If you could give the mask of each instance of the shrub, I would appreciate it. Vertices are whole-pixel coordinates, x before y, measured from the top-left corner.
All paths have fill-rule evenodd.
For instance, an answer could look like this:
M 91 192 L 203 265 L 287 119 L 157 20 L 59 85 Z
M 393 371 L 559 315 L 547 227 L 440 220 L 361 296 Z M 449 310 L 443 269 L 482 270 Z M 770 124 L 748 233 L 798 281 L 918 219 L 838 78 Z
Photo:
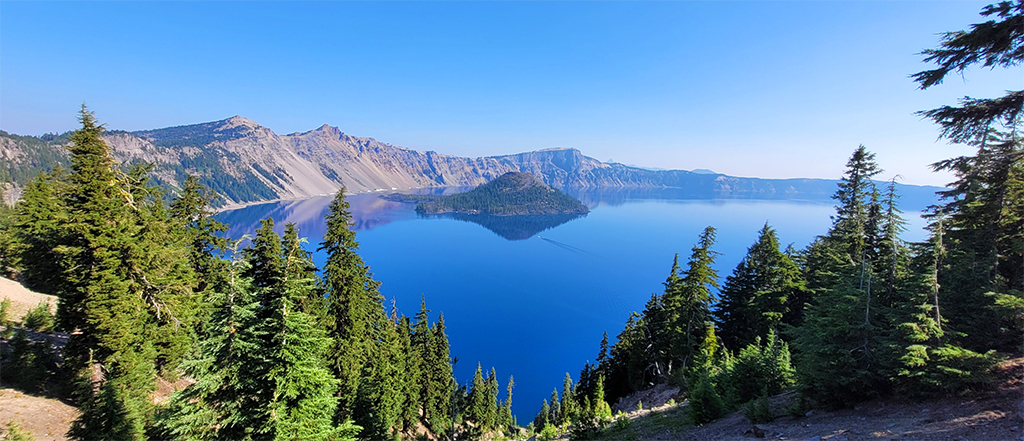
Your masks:
M 29 311 L 25 317 L 24 322 L 24 326 L 29 329 L 39 332 L 47 332 L 53 330 L 54 324 L 54 317 L 50 310 L 50 305 L 46 302 L 41 302 L 34 308 Z
M 699 425 L 707 423 L 719 418 L 725 415 L 727 409 L 724 401 L 718 393 L 709 374 L 703 370 L 696 373 L 695 381 L 690 382 L 695 385 L 690 393 L 688 412 L 693 423 Z
M 4 328 L 0 337 L 9 338 L 13 332 L 12 325 L 13 324 L 9 319 L 11 304 L 10 299 L 4 298 L 0 303 L 0 327 Z
M 538 435 L 538 439 L 544 441 L 550 441 L 558 437 L 559 433 L 553 424 L 547 424 L 540 432 Z
M 8 423 L 6 432 L 1 440 L 4 441 L 36 441 L 35 437 L 30 433 L 22 429 L 18 423 L 14 421 Z
M 787 344 L 778 339 L 772 331 L 767 338 L 763 345 L 760 338 L 740 351 L 738 355 L 727 363 L 719 383 L 724 385 L 723 392 L 729 404 L 733 406 L 751 401 L 762 395 L 773 396 L 794 383 L 794 371 L 790 361 L 790 352 Z
M 11 353 L 9 359 L 5 364 L 2 372 L 4 380 L 9 382 L 13 385 L 28 392 L 37 392 L 43 389 L 49 377 L 49 368 L 53 358 L 53 354 L 45 343 L 29 341 L 23 330 L 19 330 L 10 343 Z
M 633 420 L 622 414 L 620 414 L 615 420 L 614 425 L 616 429 L 621 430 L 627 430 L 631 425 L 632 421 Z
M 770 409 L 767 395 L 762 395 L 762 396 L 747 403 L 744 407 L 744 416 L 753 423 L 769 423 L 775 418 Z

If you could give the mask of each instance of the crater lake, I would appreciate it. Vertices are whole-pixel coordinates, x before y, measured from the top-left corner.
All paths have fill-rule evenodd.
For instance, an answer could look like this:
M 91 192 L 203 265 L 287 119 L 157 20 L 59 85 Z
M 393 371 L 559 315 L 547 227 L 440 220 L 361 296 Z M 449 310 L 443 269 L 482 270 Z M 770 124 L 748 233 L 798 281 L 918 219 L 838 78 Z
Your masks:
M 419 311 L 421 297 L 425 298 L 432 324 L 443 311 L 453 357 L 458 357 L 455 373 L 460 384 L 470 384 L 478 362 L 486 370 L 495 367 L 503 401 L 509 376 L 514 376 L 513 411 L 522 426 L 529 423 L 556 386 L 559 391 L 566 371 L 576 380 L 586 361 L 594 362 L 604 330 L 613 342 L 632 311 L 642 311 L 652 293 L 661 292 L 676 252 L 683 267 L 700 232 L 709 224 L 717 229 L 715 268 L 722 284 L 757 238 L 758 231 L 766 222 L 776 229 L 781 244 L 801 249 L 830 228 L 835 203 L 825 195 L 802 198 L 737 198 L 690 194 L 674 189 L 565 191 L 584 202 L 591 209 L 588 215 L 521 216 L 417 215 L 414 204 L 387 201 L 374 194 L 348 195 L 361 256 L 370 268 L 390 311 L 393 300 L 401 314 L 412 317 Z M 253 234 L 262 218 L 273 217 L 280 233 L 286 223 L 295 223 L 319 267 L 327 257 L 316 251 L 325 229 L 323 218 L 332 196 L 304 200 L 272 202 L 219 213 L 216 219 L 229 224 L 232 239 Z M 911 242 L 927 238 L 919 211 L 934 202 L 933 188 L 904 187 L 907 191 L 900 203 L 909 227 L 902 237 Z

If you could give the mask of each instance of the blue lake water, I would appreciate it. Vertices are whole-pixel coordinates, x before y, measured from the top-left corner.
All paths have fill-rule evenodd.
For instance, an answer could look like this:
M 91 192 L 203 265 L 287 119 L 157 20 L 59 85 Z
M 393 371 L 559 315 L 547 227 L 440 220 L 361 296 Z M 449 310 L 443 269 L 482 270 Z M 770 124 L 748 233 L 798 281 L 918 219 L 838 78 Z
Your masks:
M 361 255 L 381 284 L 381 293 L 409 317 L 418 311 L 422 294 L 434 320 L 443 311 L 453 355 L 459 358 L 455 376 L 464 384 L 470 382 L 477 364 L 496 368 L 503 398 L 507 377 L 514 375 L 513 409 L 521 424 L 529 423 L 542 402 L 569 372 L 576 379 L 585 362 L 595 360 L 603 330 L 614 340 L 632 311 L 641 311 L 653 292 L 660 292 L 676 252 L 683 267 L 700 232 L 708 225 L 718 228 L 716 269 L 723 284 L 767 221 L 776 229 L 781 243 L 801 248 L 829 229 L 834 202 L 828 199 L 727 199 L 665 191 L 574 192 L 592 211 L 580 218 L 479 218 L 425 217 L 415 214 L 413 205 L 387 201 L 369 194 L 349 196 Z M 221 213 L 217 218 L 231 225 L 230 237 L 253 233 L 261 218 L 272 217 L 281 229 L 286 222 L 296 222 L 301 236 L 308 238 L 308 250 L 316 250 L 324 232 L 323 217 L 331 196 L 305 200 L 268 203 Z M 902 201 L 910 225 L 903 238 L 922 241 L 926 235 L 917 212 L 932 202 L 926 197 Z M 321 266 L 326 256 L 315 252 L 314 259 Z

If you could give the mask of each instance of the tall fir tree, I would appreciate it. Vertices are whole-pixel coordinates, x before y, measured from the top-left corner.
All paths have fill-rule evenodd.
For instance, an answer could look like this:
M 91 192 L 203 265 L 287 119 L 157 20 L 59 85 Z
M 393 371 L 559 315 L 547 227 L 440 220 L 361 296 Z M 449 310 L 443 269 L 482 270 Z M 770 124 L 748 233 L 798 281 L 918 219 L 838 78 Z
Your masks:
M 940 137 L 957 144 L 965 144 L 976 149 L 975 155 L 957 157 L 933 164 L 933 169 L 951 171 L 957 179 L 941 194 L 945 199 L 939 211 L 948 218 L 945 241 L 947 267 L 939 271 L 938 278 L 950 329 L 963 335 L 958 339 L 967 347 L 981 352 L 991 348 L 1021 352 L 1020 336 L 1024 330 L 1024 214 L 1024 154 L 1020 134 L 1021 112 L 1024 107 L 1024 90 L 1008 90 L 1004 96 L 996 98 L 962 98 L 957 106 L 945 106 L 917 113 L 940 125 Z M 1024 29 L 1024 0 L 1001 2 L 984 7 L 981 13 L 988 21 L 971 25 L 970 29 L 943 33 L 939 48 L 922 51 L 925 63 L 933 63 L 935 68 L 912 75 L 922 90 L 941 84 L 948 74 L 963 74 L 972 66 L 1013 68 L 1024 62 Z
M 153 409 L 149 397 L 154 386 L 157 367 L 166 367 L 169 374 L 191 344 L 196 302 L 192 289 L 194 281 L 181 236 L 173 234 L 160 192 L 147 184 L 144 167 L 137 167 L 128 173 L 121 171 L 101 136 L 104 129 L 83 105 L 79 117 L 83 127 L 71 135 L 71 168 L 58 192 L 41 189 L 40 196 L 60 197 L 58 205 L 36 199 L 24 212 L 24 223 L 32 223 L 35 215 L 43 216 L 37 227 L 53 230 L 42 237 L 52 238 L 49 251 L 36 247 L 56 263 L 50 286 L 60 298 L 58 314 L 61 328 L 74 331 L 65 348 L 66 368 L 78 374 L 80 387 L 76 397 L 83 411 L 68 434 L 74 439 L 87 439 L 99 436 L 121 439 L 143 439 Z M 60 212 L 47 214 L 42 207 L 61 207 Z M 28 271 L 38 275 L 40 268 Z M 23 260 L 28 267 L 36 263 Z
M 313 316 L 302 311 L 301 305 L 316 283 L 305 272 L 312 264 L 302 249 L 294 227 L 288 227 L 284 245 L 274 231 L 273 220 L 266 220 L 257 232 L 249 257 L 249 265 L 261 268 L 254 272 L 253 284 L 257 290 L 258 303 L 254 316 L 253 331 L 261 346 L 258 359 L 246 372 L 261 383 L 256 394 L 257 400 L 242 410 L 245 420 L 256 423 L 250 428 L 255 439 L 296 440 L 300 439 L 325 440 L 352 435 L 355 429 L 348 421 L 336 426 L 333 421 L 338 399 L 335 393 L 338 383 L 328 366 L 328 352 L 333 344 L 331 339 Z
M 805 295 L 804 281 L 798 265 L 779 249 L 779 242 L 774 230 L 767 224 L 760 230 L 757 242 L 749 248 L 746 256 L 737 266 L 732 275 L 727 278 L 714 314 L 718 328 L 718 334 L 727 348 L 736 351 L 752 343 L 756 337 L 766 337 L 769 331 L 777 332 L 779 324 L 792 317 L 790 308 L 803 310 L 802 299 Z
M 812 304 L 808 307 L 802 324 L 791 331 L 797 354 L 797 371 L 808 395 L 831 406 L 843 406 L 888 392 L 888 374 L 891 370 L 892 330 L 888 322 L 887 309 L 882 306 L 877 294 L 879 281 L 874 271 L 877 239 L 880 211 L 871 178 L 880 172 L 872 154 L 860 145 L 852 155 L 834 198 L 839 202 L 833 224 L 828 234 L 812 243 L 805 255 L 805 274 L 814 291 Z
M 401 399 L 394 384 L 396 372 L 393 362 L 400 350 L 394 328 L 384 310 L 383 299 L 378 290 L 380 283 L 373 279 L 368 267 L 357 253 L 358 245 L 351 227 L 352 221 L 343 188 L 337 194 L 329 206 L 325 219 L 327 228 L 319 248 L 328 254 L 319 286 L 321 294 L 327 298 L 328 308 L 326 324 L 335 343 L 331 350 L 333 372 L 340 381 L 338 410 L 334 420 L 340 422 L 352 418 L 367 431 L 363 436 L 385 437 L 399 422 L 399 407 Z
M 213 311 L 203 339 L 199 341 L 197 355 L 183 364 L 184 373 L 196 381 L 172 397 L 169 407 L 160 420 L 163 439 L 181 440 L 252 439 L 252 432 L 246 430 L 257 425 L 255 413 L 247 410 L 257 406 L 261 381 L 256 377 L 245 375 L 251 372 L 245 368 L 260 362 L 259 355 L 263 345 L 254 335 L 256 303 L 249 279 L 242 276 L 248 268 L 248 261 L 240 258 L 237 240 L 232 248 L 233 259 L 226 270 L 226 282 L 207 297 L 212 304 Z
M 718 275 L 712 267 L 717 253 L 711 249 L 715 241 L 715 228 L 708 226 L 700 235 L 697 243 L 693 248 L 685 275 L 681 280 L 679 292 L 665 293 L 664 306 L 666 313 L 666 320 L 670 325 L 670 354 L 678 369 L 684 373 L 692 366 L 699 351 L 706 340 L 707 333 L 711 326 L 711 305 L 714 300 L 713 289 L 718 288 Z

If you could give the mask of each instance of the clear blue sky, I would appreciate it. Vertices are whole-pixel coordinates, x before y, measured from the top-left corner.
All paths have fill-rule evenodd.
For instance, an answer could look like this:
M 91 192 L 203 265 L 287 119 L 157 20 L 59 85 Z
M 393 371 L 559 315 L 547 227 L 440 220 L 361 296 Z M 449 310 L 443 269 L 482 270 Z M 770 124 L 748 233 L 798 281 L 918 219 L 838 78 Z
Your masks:
M 858 143 L 877 153 L 885 178 L 899 172 L 908 183 L 943 184 L 950 178 L 929 172 L 927 163 L 972 151 L 937 140 L 935 127 L 912 112 L 952 103 L 960 96 L 990 97 L 1023 86 L 1022 70 L 973 70 L 929 91 L 918 91 L 907 75 L 926 68 L 917 52 L 937 46 L 939 32 L 961 29 L 982 20 L 978 13 L 987 2 L 607 2 L 301 3 L 193 2 L 29 3 L 0 1 L 0 130 L 33 135 L 74 129 L 76 108 L 85 101 L 111 129 L 138 130 L 218 120 L 238 114 L 257 121 L 280 134 L 311 130 L 327 122 L 346 132 L 416 149 L 468 156 L 496 155 L 552 147 L 574 147 L 595 158 L 651 167 L 712 170 L 739 176 L 836 178 Z

